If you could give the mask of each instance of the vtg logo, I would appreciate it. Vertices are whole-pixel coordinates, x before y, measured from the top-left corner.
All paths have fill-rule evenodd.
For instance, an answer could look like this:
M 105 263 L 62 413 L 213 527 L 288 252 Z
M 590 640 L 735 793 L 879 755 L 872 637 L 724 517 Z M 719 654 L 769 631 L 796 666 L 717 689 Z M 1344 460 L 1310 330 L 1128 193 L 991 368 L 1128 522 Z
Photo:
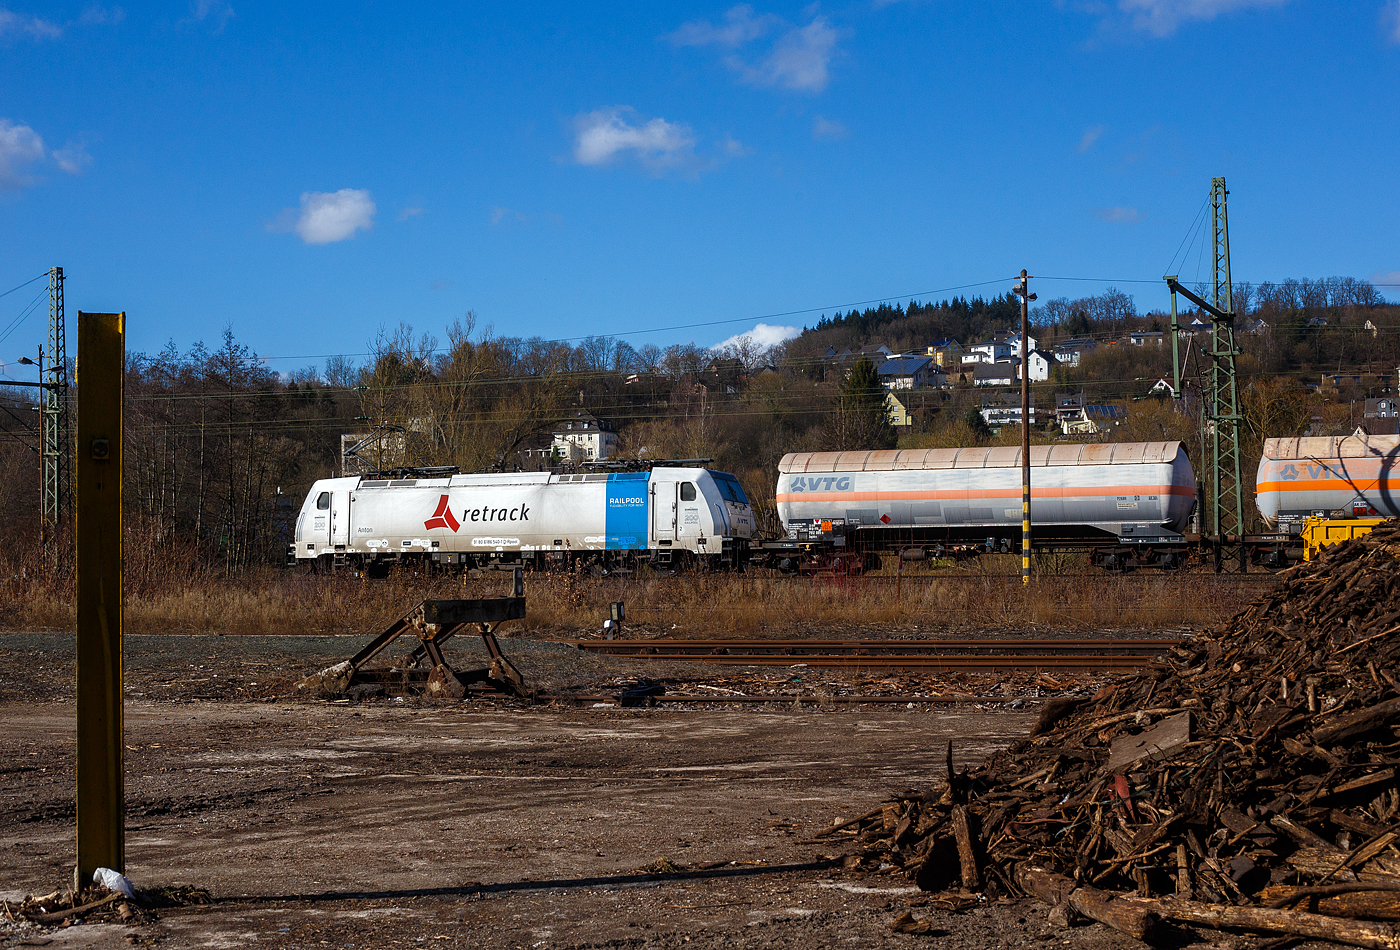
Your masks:
M 1295 464 L 1288 464 L 1281 469 L 1280 477 L 1284 480 L 1296 480 L 1306 471 L 1308 479 L 1319 480 L 1333 478 L 1335 473 L 1326 465 L 1320 464 L 1303 464 L 1303 472 Z
M 791 492 L 839 491 L 843 492 L 851 490 L 851 478 L 847 476 L 833 477 L 793 477 L 791 485 Z

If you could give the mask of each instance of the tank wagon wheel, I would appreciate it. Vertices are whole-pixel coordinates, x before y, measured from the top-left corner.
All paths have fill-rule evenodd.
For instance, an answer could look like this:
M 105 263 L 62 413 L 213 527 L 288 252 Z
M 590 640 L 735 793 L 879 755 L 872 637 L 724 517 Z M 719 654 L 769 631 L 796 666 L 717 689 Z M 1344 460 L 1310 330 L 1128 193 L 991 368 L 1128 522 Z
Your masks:
M 1127 572 L 1127 566 L 1123 556 L 1115 553 L 1111 553 L 1104 556 L 1100 562 L 1101 566 L 1110 574 L 1121 575 Z

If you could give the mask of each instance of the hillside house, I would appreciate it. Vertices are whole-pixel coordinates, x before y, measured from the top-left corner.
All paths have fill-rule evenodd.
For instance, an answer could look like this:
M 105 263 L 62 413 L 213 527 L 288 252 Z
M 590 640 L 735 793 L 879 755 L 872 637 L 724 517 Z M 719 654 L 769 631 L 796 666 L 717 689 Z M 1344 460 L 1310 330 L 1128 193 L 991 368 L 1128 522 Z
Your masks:
M 585 409 L 578 409 L 571 418 L 562 421 L 553 428 L 551 448 L 552 454 L 566 461 L 600 461 L 615 455 L 617 446 L 616 429 L 608 422 L 601 420 Z
M 994 335 L 991 339 L 968 346 L 962 362 L 987 363 L 995 363 L 1010 358 L 1013 351 L 1006 334 L 999 333 Z
M 1006 335 L 1006 342 L 1011 348 L 1012 357 L 1018 359 L 1020 355 L 1021 335 L 1017 330 Z M 1038 349 L 1038 342 L 1035 338 L 1027 335 L 1027 343 L 1028 349 L 1033 350 Z
M 907 390 L 924 388 L 931 385 L 940 386 L 946 383 L 946 376 L 934 364 L 932 358 L 925 356 L 888 359 L 877 367 L 877 374 L 884 386 L 891 390 Z
M 893 392 L 887 392 L 885 402 L 891 425 L 900 429 L 908 429 L 912 424 L 912 417 L 906 406 L 897 398 Z
M 1127 416 L 1126 407 L 1109 405 L 1091 405 L 1086 403 L 1084 394 L 1058 393 L 1056 397 L 1056 421 L 1064 435 L 1093 435 L 1107 426 L 1116 424 Z
M 959 367 L 965 358 L 966 350 L 955 338 L 944 338 L 930 343 L 926 350 L 926 354 L 932 357 L 936 365 L 946 369 Z
M 1057 364 L 1056 357 L 1051 353 L 1047 353 L 1036 348 L 1027 355 L 1027 371 L 1030 381 L 1048 381 L 1051 372 Z
M 1006 426 L 1021 426 L 1022 408 L 1019 394 L 1002 394 L 987 397 L 982 400 L 978 410 L 989 427 L 996 429 Z M 1032 404 L 1029 410 L 1030 425 L 1036 425 L 1036 407 Z
M 971 372 L 966 374 L 974 386 L 1010 386 L 1017 382 L 1018 373 L 1016 365 L 1010 362 L 984 363 L 978 362 L 971 367 Z
M 1165 334 L 1160 331 L 1141 331 L 1129 333 L 1128 337 L 1130 344 L 1138 346 L 1158 346 L 1162 345 Z
M 1053 355 L 1058 363 L 1073 366 L 1078 366 L 1082 355 L 1093 352 L 1098 346 L 1095 342 L 1086 338 L 1079 338 L 1066 340 L 1056 344 L 1053 350 Z
M 1176 390 L 1172 382 L 1165 377 L 1159 377 L 1149 389 L 1147 395 L 1152 396 L 1164 395 L 1173 398 L 1177 396 Z
M 1393 397 L 1383 397 L 1374 399 L 1366 399 L 1364 404 L 1363 419 L 1377 419 L 1400 418 L 1400 402 Z
M 1325 394 L 1339 390 L 1345 387 L 1352 386 L 1363 389 L 1390 391 L 1391 387 L 1391 374 L 1365 373 L 1331 373 L 1321 376 L 1320 391 Z

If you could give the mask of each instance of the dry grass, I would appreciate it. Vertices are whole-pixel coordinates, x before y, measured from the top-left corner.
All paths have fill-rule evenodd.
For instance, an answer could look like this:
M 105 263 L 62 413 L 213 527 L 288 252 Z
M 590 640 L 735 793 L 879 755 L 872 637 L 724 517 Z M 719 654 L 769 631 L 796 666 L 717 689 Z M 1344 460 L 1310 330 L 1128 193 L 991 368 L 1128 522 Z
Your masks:
M 527 575 L 528 620 L 511 631 L 536 636 L 572 637 L 597 635 L 613 601 L 626 603 L 628 636 L 727 637 L 838 637 L 944 633 L 1028 630 L 1082 632 L 1101 630 L 1174 631 L 1184 625 L 1208 626 L 1234 614 L 1263 589 L 1211 574 L 1114 576 L 1089 571 L 1076 561 L 1043 562 L 1032 586 L 1021 586 L 1017 558 L 992 556 L 961 566 L 909 566 L 898 580 L 891 570 L 860 578 L 792 578 L 766 574 L 658 576 L 650 573 L 604 578 L 574 574 Z M 268 568 L 230 579 L 208 569 L 174 569 L 177 558 L 135 557 L 128 564 L 125 628 L 130 633 L 197 634 L 372 634 L 426 597 L 476 597 L 506 593 L 509 574 L 445 577 L 395 575 L 383 580 L 301 575 Z M 3 625 L 12 629 L 73 628 L 72 578 L 12 558 L 0 584 Z

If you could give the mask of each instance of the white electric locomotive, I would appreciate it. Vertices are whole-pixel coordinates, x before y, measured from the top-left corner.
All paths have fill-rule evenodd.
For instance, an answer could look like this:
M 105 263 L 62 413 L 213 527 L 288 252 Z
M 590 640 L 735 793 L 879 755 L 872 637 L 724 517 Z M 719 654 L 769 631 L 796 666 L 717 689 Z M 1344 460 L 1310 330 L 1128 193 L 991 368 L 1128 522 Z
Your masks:
M 397 563 L 427 563 L 481 567 L 517 564 L 536 567 L 580 561 L 605 569 L 640 560 L 667 567 L 743 565 L 754 524 L 752 508 L 734 476 L 703 468 L 658 466 L 643 472 L 458 474 L 416 478 L 344 477 L 315 481 L 301 509 L 288 559 L 326 568 L 342 565 L 381 574 Z

